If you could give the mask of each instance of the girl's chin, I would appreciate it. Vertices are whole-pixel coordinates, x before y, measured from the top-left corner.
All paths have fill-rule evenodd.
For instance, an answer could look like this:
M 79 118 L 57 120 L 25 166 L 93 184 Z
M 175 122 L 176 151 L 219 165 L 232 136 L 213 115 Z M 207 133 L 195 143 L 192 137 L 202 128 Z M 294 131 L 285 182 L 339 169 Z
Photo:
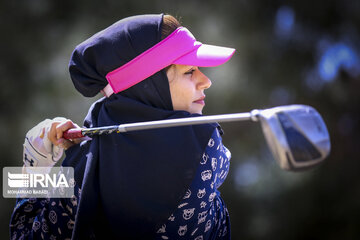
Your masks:
M 189 112 L 193 114 L 202 114 L 203 107 L 199 108 L 200 107 L 195 108 L 190 109 L 190 111 Z
M 199 104 L 193 104 L 192 106 L 186 109 L 184 108 L 178 108 L 173 110 L 186 111 L 192 114 L 202 114 L 202 112 L 203 108 L 205 107 Z

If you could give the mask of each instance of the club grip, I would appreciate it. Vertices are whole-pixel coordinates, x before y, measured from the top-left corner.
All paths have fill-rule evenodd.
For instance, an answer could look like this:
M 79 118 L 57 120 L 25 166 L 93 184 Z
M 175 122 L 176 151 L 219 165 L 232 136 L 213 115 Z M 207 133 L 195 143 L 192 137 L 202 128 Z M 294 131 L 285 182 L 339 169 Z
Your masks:
M 63 138 L 68 139 L 73 139 L 85 137 L 84 136 L 82 133 L 82 129 L 70 129 L 66 131 L 63 134 Z

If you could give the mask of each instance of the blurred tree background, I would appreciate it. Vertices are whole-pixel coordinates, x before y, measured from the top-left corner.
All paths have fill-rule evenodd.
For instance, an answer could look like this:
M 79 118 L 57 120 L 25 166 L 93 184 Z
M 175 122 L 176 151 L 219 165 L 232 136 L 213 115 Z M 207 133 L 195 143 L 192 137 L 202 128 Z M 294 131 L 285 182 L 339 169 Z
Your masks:
M 0 14 L 1 43 L 0 50 L 0 100 L 0 134 L 1 166 L 22 166 L 22 145 L 26 131 L 45 118 L 64 116 L 81 124 L 89 106 L 95 99 L 85 99 L 73 88 L 67 69 L 70 54 L 77 44 L 116 21 L 131 15 L 149 13 L 168 13 L 181 18 L 183 25 L 188 27 L 201 42 L 232 47 L 238 49 L 231 61 L 222 66 L 203 70 L 212 79 L 213 85 L 207 92 L 207 105 L 204 114 L 216 114 L 248 111 L 254 108 L 264 108 L 287 104 L 301 103 L 313 106 L 322 114 L 331 135 L 332 147 L 331 155 L 324 164 L 310 171 L 294 173 L 281 170 L 274 161 L 265 142 L 260 126 L 253 123 L 234 123 L 224 124 L 224 142 L 232 152 L 232 164 L 230 173 L 221 190 L 230 212 L 233 239 L 360 239 L 360 179 L 359 168 L 360 138 L 355 136 L 359 131 L 360 107 L 360 1 L 350 0 L 284 1 L 237 0 L 227 1 L 180 1 L 158 0 L 141 1 L 129 0 L 81 1 L 18 0 L 0 2 Z M 2 198 L 0 206 L 1 222 L 0 227 L 1 239 L 9 239 L 8 226 L 15 200 Z

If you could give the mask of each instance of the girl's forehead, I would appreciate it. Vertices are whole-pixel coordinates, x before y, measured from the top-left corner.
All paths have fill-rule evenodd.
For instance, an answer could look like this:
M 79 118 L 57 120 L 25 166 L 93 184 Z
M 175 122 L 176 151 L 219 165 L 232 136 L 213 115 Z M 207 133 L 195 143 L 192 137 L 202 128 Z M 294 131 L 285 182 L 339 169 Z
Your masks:
M 193 68 L 198 68 L 196 66 L 188 65 L 184 65 L 174 64 L 174 67 L 179 70 L 187 70 Z

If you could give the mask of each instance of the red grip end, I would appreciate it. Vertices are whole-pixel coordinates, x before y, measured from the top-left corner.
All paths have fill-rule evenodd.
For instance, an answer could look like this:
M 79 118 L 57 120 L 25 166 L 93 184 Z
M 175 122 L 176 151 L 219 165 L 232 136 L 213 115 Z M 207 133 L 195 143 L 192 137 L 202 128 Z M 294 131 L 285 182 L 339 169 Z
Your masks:
M 70 129 L 66 131 L 63 134 L 63 138 L 68 139 L 73 139 L 85 137 L 82 134 L 82 129 Z

